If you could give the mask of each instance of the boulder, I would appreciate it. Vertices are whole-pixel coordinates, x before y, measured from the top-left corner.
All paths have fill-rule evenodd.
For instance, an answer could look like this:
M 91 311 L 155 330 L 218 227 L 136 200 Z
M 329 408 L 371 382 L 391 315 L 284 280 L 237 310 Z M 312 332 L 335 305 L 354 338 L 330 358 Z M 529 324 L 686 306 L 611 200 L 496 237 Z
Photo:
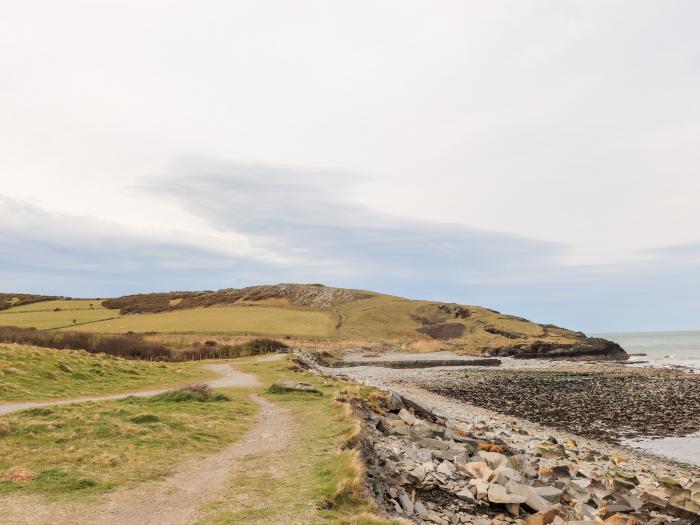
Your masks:
M 471 479 L 480 479 L 485 481 L 489 481 L 495 472 L 484 462 L 470 462 L 468 463 L 456 463 L 457 469 L 467 474 Z
M 537 495 L 553 503 L 559 503 L 563 491 L 553 486 L 546 485 L 541 487 L 533 487 L 533 489 Z
M 314 386 L 308 383 L 299 382 L 282 380 L 276 380 L 271 386 L 270 390 L 275 391 L 281 392 L 286 391 L 295 391 L 311 393 L 322 395 L 321 391 L 320 391 Z
M 413 425 L 416 421 L 416 417 L 405 409 L 406 408 L 403 408 L 399 411 L 398 416 L 408 425 Z
M 552 502 L 544 498 L 540 495 L 530 486 L 514 482 L 510 482 L 506 484 L 506 488 L 510 493 L 522 496 L 526 498 L 524 502 L 525 505 L 535 512 L 544 511 L 552 506 Z
M 472 491 L 468 488 L 464 488 L 456 493 L 455 496 L 461 500 L 471 502 L 476 502 L 475 496 L 474 495 Z
M 469 484 L 475 488 L 475 496 L 477 500 L 481 500 L 487 497 L 488 494 L 489 484 L 488 482 L 480 479 L 473 479 Z
M 492 503 L 501 503 L 505 504 L 514 503 L 520 504 L 526 501 L 525 497 L 514 494 L 509 494 L 503 486 L 495 484 L 490 484 L 488 491 L 488 500 Z
M 451 462 L 447 461 L 443 461 L 437 466 L 436 472 L 443 474 L 447 476 L 453 476 L 456 470 L 455 466 Z
M 559 513 L 561 512 L 561 505 L 556 505 L 546 510 L 538 512 L 526 518 L 526 525 L 548 525 L 554 522 L 555 518 L 559 517 Z
M 617 513 L 613 515 L 606 519 L 605 523 L 608 525 L 642 525 L 642 521 L 635 517 Z
M 404 404 L 400 395 L 394 391 L 390 391 L 385 400 L 385 405 L 388 411 L 397 412 L 404 408 Z
M 444 427 L 437 425 L 421 419 L 416 419 L 411 429 L 411 435 L 420 438 L 431 438 L 437 435 L 444 434 Z
M 477 454 L 477 456 L 483 459 L 487 463 L 490 468 L 495 469 L 502 465 L 504 465 L 507 463 L 508 459 L 505 455 L 497 452 L 489 452 L 481 450 Z
M 399 500 L 404 513 L 411 515 L 414 513 L 414 505 L 410 498 L 409 498 L 407 494 L 403 493 L 399 496 Z

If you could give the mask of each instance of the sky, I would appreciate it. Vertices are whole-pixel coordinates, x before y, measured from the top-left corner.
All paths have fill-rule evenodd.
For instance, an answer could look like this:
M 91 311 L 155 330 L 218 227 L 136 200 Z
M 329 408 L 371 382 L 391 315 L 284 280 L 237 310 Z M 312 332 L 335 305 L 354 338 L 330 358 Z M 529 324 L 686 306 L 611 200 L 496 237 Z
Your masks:
M 310 282 L 380 291 L 404 296 L 482 305 L 533 319 L 587 331 L 700 329 L 700 31 L 700 4 L 694 0 L 401 1 L 254 1 L 6 0 L 0 18 L 0 290 L 98 297 L 150 291 L 210 289 L 282 282 Z

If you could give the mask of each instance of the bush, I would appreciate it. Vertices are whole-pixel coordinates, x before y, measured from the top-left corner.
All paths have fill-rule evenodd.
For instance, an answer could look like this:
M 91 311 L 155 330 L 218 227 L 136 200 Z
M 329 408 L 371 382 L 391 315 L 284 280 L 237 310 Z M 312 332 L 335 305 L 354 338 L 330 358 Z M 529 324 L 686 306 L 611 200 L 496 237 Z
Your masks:
M 181 360 L 217 359 L 243 357 L 259 355 L 275 352 L 289 348 L 286 344 L 272 339 L 260 338 L 249 342 L 237 345 L 218 345 L 214 346 L 206 345 L 202 347 L 195 347 L 179 351 L 175 356 Z
M 216 401 L 226 401 L 231 399 L 222 394 L 214 394 L 211 389 L 207 384 L 194 384 L 187 385 L 179 389 L 162 393 L 151 398 L 151 401 L 158 402 L 184 402 L 195 401 L 199 402 Z
M 130 421 L 137 424 L 142 424 L 155 423 L 160 421 L 159 417 L 153 414 L 139 414 L 141 415 L 134 416 L 130 418 Z
M 84 350 L 91 353 L 103 353 L 131 359 L 144 359 L 151 360 L 171 358 L 171 352 L 165 345 L 158 343 L 144 340 L 141 335 L 93 335 L 82 332 L 60 332 L 10 326 L 0 326 L 0 342 L 32 345 L 46 348 Z

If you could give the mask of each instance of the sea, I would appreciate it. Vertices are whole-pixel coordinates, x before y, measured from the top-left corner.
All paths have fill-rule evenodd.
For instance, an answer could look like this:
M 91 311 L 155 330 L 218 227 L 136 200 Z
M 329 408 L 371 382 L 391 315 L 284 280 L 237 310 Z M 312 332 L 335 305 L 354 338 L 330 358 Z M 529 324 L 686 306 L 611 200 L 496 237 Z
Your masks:
M 672 367 L 682 367 L 700 373 L 700 331 L 670 331 L 666 332 L 628 332 L 595 334 L 598 336 L 618 343 L 630 354 L 643 353 L 647 356 L 632 356 L 629 361 L 637 366 Z
M 646 356 L 631 356 L 630 361 L 635 366 L 649 366 L 669 368 L 682 368 L 700 374 L 700 331 L 669 331 L 667 332 L 630 332 L 595 334 L 599 336 L 617 342 L 629 353 L 644 353 Z M 700 467 L 700 432 L 688 436 L 651 439 L 627 440 L 624 444 Z

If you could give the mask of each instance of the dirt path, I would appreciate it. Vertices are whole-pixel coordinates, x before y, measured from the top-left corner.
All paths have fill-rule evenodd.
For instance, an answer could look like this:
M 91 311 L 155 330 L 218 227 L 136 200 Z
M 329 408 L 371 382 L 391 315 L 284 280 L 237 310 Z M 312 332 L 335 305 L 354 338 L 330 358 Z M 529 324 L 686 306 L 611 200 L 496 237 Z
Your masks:
M 174 387 L 154 389 L 132 392 L 58 400 L 52 400 L 33 402 L 21 402 L 0 404 L 0 416 L 14 412 L 32 408 L 79 403 L 89 401 L 96 401 L 117 400 L 132 396 L 139 397 L 150 397 L 164 392 Z M 220 377 L 206 382 L 211 388 L 240 387 L 251 387 L 260 386 L 257 378 L 253 375 L 243 373 L 233 369 L 230 364 L 204 364 L 204 368 L 218 373 Z M 282 358 L 284 354 L 274 354 L 260 359 L 263 360 L 274 360 Z
M 251 429 L 243 440 L 223 451 L 207 458 L 186 463 L 177 468 L 173 475 L 163 481 L 143 484 L 131 489 L 120 490 L 108 495 L 100 502 L 84 505 L 65 503 L 56 504 L 42 502 L 39 498 L 26 496 L 4 498 L 0 501 L 3 511 L 0 515 L 0 524 L 18 525 L 183 525 L 195 523 L 199 517 L 201 504 L 216 498 L 226 488 L 227 482 L 239 462 L 250 456 L 283 450 L 292 441 L 293 427 L 290 416 L 285 410 L 253 394 L 253 399 L 260 407 L 255 427 Z M 238 372 L 239 376 L 229 375 L 216 381 L 230 381 L 239 383 L 215 386 L 251 386 L 251 381 L 258 382 L 255 376 Z

